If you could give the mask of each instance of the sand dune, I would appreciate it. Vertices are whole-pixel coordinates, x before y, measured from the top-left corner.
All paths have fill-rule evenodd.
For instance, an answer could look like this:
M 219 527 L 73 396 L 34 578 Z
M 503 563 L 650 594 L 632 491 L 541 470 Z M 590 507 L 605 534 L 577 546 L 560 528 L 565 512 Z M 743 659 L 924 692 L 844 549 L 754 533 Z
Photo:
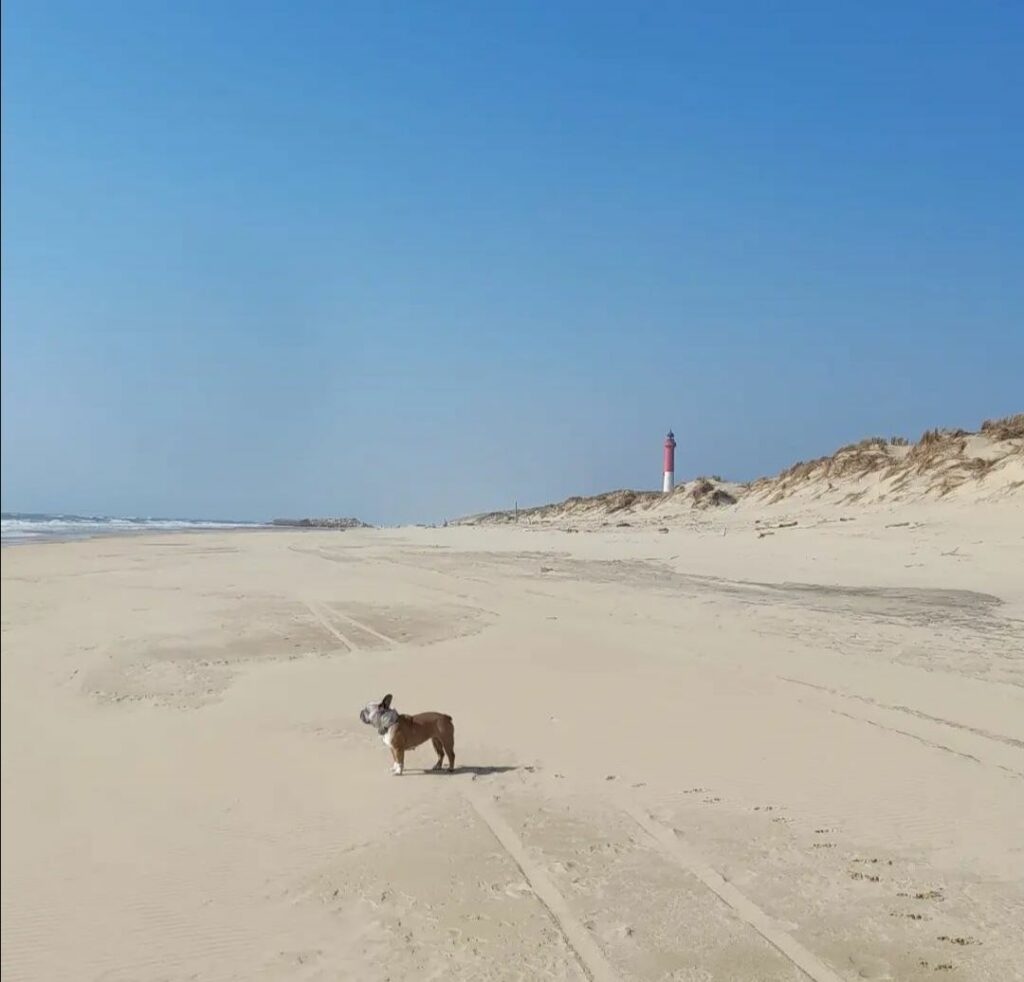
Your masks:
M 978 432 L 933 429 L 925 432 L 915 444 L 901 437 L 870 437 L 842 447 L 830 455 L 795 464 L 775 476 L 744 483 L 724 481 L 721 477 L 700 477 L 679 484 L 669 496 L 657 491 L 619 490 L 531 508 L 474 515 L 461 520 L 459 524 L 556 524 L 568 521 L 605 525 L 637 519 L 643 524 L 670 523 L 684 519 L 689 512 L 736 505 L 755 509 L 765 505 L 805 503 L 846 506 L 948 500 L 972 503 L 1013 499 L 1024 503 L 1024 413 L 984 422 Z

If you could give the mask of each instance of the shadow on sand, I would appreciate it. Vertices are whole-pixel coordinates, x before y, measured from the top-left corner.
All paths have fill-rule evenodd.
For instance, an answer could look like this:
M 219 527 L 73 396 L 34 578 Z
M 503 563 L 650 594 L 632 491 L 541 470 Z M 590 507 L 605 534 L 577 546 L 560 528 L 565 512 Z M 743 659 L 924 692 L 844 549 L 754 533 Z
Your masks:
M 457 766 L 452 772 L 446 768 L 442 770 L 427 769 L 423 770 L 406 770 L 403 776 L 436 776 L 461 775 L 484 776 L 507 773 L 519 770 L 520 766 Z

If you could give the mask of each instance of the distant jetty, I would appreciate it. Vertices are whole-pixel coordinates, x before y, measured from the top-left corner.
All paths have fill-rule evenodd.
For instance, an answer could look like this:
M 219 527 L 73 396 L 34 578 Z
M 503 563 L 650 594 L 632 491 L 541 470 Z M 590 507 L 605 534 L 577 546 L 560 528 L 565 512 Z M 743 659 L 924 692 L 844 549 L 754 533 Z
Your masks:
M 298 519 L 286 518 L 277 518 L 272 521 L 272 526 L 299 528 L 310 528 L 344 530 L 360 528 L 372 528 L 373 526 L 351 517 L 327 517 L 323 518 L 302 518 Z

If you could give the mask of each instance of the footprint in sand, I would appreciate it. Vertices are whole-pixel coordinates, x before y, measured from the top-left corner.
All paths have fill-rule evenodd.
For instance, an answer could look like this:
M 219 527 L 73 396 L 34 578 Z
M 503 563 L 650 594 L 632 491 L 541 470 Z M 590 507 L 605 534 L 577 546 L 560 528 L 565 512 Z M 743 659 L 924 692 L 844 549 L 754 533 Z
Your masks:
M 932 900 L 941 901 L 945 899 L 942 891 L 933 889 L 926 891 L 919 891 L 912 894 L 905 891 L 899 891 L 897 894 L 898 897 L 911 898 L 918 900 Z
M 880 876 L 873 874 L 867 874 L 856 871 L 849 871 L 848 874 L 852 880 L 861 880 L 876 883 L 880 881 Z

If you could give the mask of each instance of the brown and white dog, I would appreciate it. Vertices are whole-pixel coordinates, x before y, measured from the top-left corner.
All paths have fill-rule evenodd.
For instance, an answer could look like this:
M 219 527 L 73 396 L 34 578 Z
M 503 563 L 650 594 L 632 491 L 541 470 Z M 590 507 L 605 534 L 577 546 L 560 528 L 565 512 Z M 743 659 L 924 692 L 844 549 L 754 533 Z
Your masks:
M 426 712 L 410 716 L 399 713 L 391 707 L 392 695 L 388 694 L 378 703 L 370 703 L 360 711 L 359 718 L 365 724 L 374 726 L 392 753 L 394 775 L 401 775 L 404 768 L 404 758 L 406 750 L 411 750 L 430 740 L 438 758 L 432 770 L 441 770 L 445 755 L 448 759 L 448 771 L 453 772 L 455 763 L 454 746 L 454 724 L 451 716 L 435 712 Z

